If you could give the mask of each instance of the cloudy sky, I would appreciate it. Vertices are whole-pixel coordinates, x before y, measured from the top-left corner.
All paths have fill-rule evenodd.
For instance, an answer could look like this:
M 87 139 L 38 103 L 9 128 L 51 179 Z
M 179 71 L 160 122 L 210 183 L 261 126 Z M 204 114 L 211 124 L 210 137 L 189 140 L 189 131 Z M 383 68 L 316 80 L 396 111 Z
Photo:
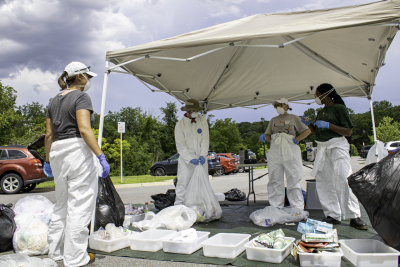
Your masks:
M 57 80 L 66 65 L 72 61 L 82 61 L 100 75 L 92 80 L 92 87 L 88 92 L 92 99 L 95 111 L 99 113 L 100 108 L 105 55 L 107 51 L 141 44 L 173 36 L 260 13 L 285 12 L 336 7 L 366 3 L 372 1 L 360 0 L 118 0 L 0 0 L 0 78 L 3 84 L 13 86 L 18 92 L 17 104 L 22 105 L 33 101 L 45 104 L 59 91 Z M 166 101 L 175 101 L 171 96 L 152 93 L 133 77 L 114 73 L 110 74 L 106 110 L 117 111 L 122 107 L 134 107 L 141 106 L 143 110 L 155 115 L 160 115 L 159 107 L 164 106 Z M 400 81 L 400 37 L 396 37 L 387 55 L 386 66 L 381 69 L 376 82 L 373 100 L 389 100 L 395 105 L 400 105 L 399 85 Z M 219 119 L 230 117 L 237 121 L 256 121 L 263 117 L 269 119 L 277 114 L 271 106 L 256 111 L 238 108 L 211 112 Z M 368 100 L 364 99 L 345 98 L 346 104 L 357 112 L 364 112 L 369 110 Z M 293 114 L 301 114 L 308 106 L 292 104 Z

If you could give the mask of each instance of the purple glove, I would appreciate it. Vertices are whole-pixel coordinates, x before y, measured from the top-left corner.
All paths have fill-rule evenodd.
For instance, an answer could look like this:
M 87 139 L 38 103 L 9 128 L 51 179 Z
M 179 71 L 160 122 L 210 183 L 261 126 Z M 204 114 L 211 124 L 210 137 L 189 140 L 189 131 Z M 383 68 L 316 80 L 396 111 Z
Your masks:
M 299 141 L 296 141 L 295 137 L 294 139 L 293 137 L 293 141 L 296 145 L 299 144 Z
M 201 165 L 204 165 L 205 161 L 205 158 L 202 156 L 199 157 L 199 163 L 200 161 Z
M 45 162 L 43 168 L 43 170 L 46 176 L 49 177 L 53 177 L 52 171 L 51 167 L 49 163 Z
M 98 158 L 103 169 L 102 176 L 102 178 L 105 178 L 109 175 L 110 171 L 110 167 L 105 157 L 104 153 L 100 155 L 99 154 Z

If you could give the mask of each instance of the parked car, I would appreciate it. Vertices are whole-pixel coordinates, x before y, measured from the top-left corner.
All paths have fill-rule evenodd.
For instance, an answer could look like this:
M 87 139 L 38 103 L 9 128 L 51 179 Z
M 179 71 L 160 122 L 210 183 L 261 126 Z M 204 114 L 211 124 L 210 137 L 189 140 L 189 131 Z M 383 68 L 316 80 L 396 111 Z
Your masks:
M 368 153 L 368 152 L 372 146 L 373 145 L 365 145 L 367 146 L 363 146 L 361 150 L 360 157 L 365 158 L 367 157 Z
M 219 154 L 221 165 L 224 171 L 225 175 L 228 175 L 235 170 L 237 170 L 237 166 L 235 162 L 235 159 L 232 159 L 226 156 L 221 154 L 221 155 Z
M 391 141 L 386 143 L 385 142 L 385 147 L 388 151 L 389 154 L 392 154 L 394 151 L 395 150 L 399 147 L 400 147 L 400 141 Z
M 177 153 L 165 160 L 154 163 L 150 170 L 150 175 L 154 176 L 177 175 L 179 153 Z M 210 175 L 217 174 L 221 174 L 223 169 L 222 168 L 219 157 L 218 156 L 215 152 L 210 150 L 208 153 L 207 159 L 208 165 L 208 170 Z
M 217 155 L 221 157 L 221 156 L 225 156 L 229 158 L 230 159 L 234 160 L 235 168 L 235 169 L 231 171 L 234 173 L 238 172 L 239 160 L 240 159 L 236 157 L 236 154 L 232 153 L 217 153 Z M 222 163 L 220 164 L 224 167 Z
M 34 190 L 37 184 L 53 179 L 46 176 L 43 171 L 44 158 L 36 150 L 44 146 L 44 139 L 45 135 L 42 135 L 41 137 L 26 147 L 22 145 L 18 145 L 0 146 L 0 186 L 2 191 L 7 194 L 13 194 L 21 191 L 28 192 Z

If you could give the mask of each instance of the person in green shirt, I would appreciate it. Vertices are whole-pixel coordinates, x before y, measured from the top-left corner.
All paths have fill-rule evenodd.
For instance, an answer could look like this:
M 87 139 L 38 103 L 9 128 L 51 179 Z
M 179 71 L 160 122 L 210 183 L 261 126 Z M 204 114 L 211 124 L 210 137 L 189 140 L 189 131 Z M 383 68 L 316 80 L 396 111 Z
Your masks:
M 367 230 L 368 226 L 360 219 L 360 209 L 358 200 L 349 187 L 347 181 L 347 177 L 351 175 L 352 171 L 349 150 L 349 144 L 344 136 L 351 136 L 353 126 L 346 106 L 342 99 L 331 84 L 324 83 L 317 87 L 315 95 L 315 102 L 319 105 L 325 105 L 318 113 L 316 122 L 312 125 L 310 119 L 303 116 L 302 120 L 316 137 L 317 147 L 317 153 L 313 169 L 311 176 L 316 178 L 316 182 L 317 192 L 326 218 L 322 221 L 333 224 L 340 224 L 342 219 L 350 219 L 350 226 L 354 227 L 361 230 Z

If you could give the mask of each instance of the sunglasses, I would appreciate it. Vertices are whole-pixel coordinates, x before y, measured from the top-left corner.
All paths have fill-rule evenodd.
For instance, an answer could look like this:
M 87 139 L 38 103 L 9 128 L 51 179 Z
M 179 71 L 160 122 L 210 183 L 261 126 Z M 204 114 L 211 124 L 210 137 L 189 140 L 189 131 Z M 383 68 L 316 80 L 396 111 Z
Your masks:
M 91 71 L 91 66 L 81 69 L 75 71 L 75 72 L 79 72 L 87 69 L 89 71 Z
M 277 107 L 282 107 L 287 105 L 282 103 L 277 103 L 273 106 L 276 108 Z

